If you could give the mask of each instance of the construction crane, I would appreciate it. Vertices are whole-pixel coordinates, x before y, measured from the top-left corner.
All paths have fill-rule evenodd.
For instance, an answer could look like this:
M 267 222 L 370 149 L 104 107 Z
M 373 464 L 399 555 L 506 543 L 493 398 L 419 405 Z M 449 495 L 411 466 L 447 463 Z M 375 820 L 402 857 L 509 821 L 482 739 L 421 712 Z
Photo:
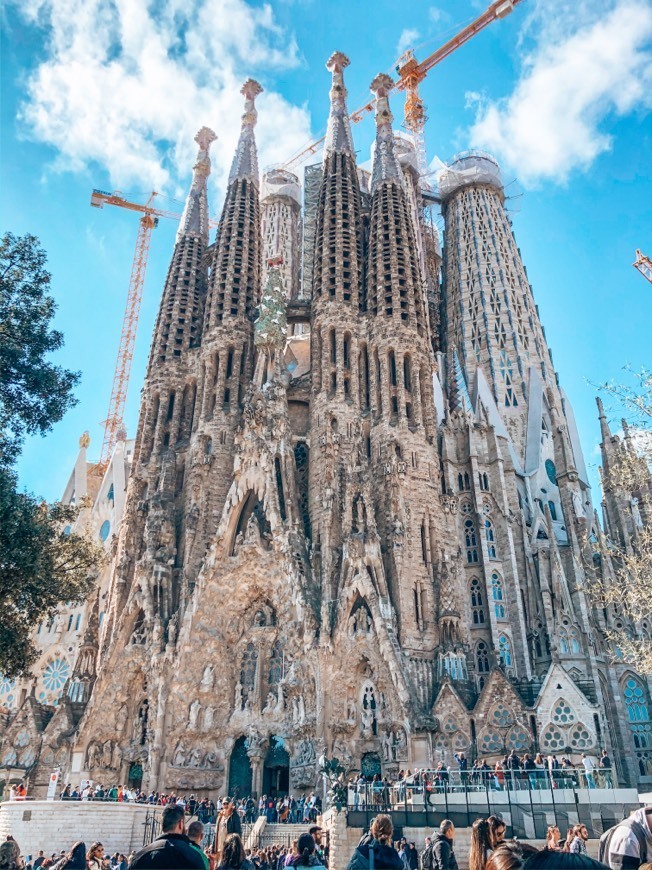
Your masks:
M 126 199 L 118 191 L 111 193 L 93 189 L 91 200 L 91 207 L 102 208 L 106 205 L 111 205 L 141 213 L 121 335 L 107 418 L 103 421 L 104 433 L 101 457 L 95 471 L 100 477 L 104 474 L 120 434 L 124 429 L 124 422 L 123 418 L 134 348 L 140 310 L 152 230 L 157 226 L 160 218 L 180 220 L 181 215 L 175 212 L 158 209 L 152 205 L 158 193 L 153 191 L 145 205 Z M 216 226 L 216 222 L 211 220 L 208 226 Z
M 652 282 L 652 259 L 641 252 L 638 248 L 636 251 L 636 259 L 633 265 L 651 284 Z
M 393 87 L 406 93 L 404 116 L 404 125 L 411 134 L 416 148 L 420 172 L 424 174 L 426 167 L 425 147 L 423 139 L 423 130 L 427 120 L 426 109 L 419 93 L 419 86 L 430 70 L 495 20 L 504 18 L 523 0 L 495 0 L 483 13 L 420 63 L 416 59 L 412 50 L 406 51 L 396 63 L 397 80 Z M 326 137 L 322 136 L 294 155 L 284 164 L 284 168 L 291 169 L 319 150 Z M 349 115 L 351 123 L 358 123 L 374 106 L 373 99 Z

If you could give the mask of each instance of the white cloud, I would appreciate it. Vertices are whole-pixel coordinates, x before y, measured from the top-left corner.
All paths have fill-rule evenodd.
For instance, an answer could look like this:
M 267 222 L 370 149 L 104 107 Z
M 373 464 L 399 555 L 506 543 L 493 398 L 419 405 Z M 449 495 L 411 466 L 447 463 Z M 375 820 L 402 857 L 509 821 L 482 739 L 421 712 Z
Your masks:
M 29 74 L 26 97 L 19 113 L 24 133 L 55 149 L 54 169 L 76 171 L 98 166 L 108 170 L 113 186 L 141 191 L 154 188 L 181 196 L 189 178 L 195 153 L 194 134 L 203 124 L 214 128 L 219 138 L 212 147 L 214 184 L 223 192 L 237 138 L 244 100 L 238 91 L 247 76 L 257 75 L 265 87 L 265 74 L 295 67 L 301 62 L 296 41 L 276 23 L 269 3 L 253 7 L 244 0 L 160 0 L 156 5 L 123 0 L 24 0 L 16 7 L 26 20 L 47 30 L 47 54 Z M 266 90 L 257 101 L 259 116 L 257 135 L 261 167 L 288 159 L 310 136 L 310 119 L 305 107 L 294 106 L 273 90 Z
M 407 49 L 414 46 L 414 44 L 420 36 L 420 32 L 416 29 L 412 28 L 405 28 L 401 33 L 397 44 L 396 51 L 397 55 L 401 55 Z
M 448 12 L 436 6 L 431 6 L 428 11 L 428 15 L 430 20 L 433 25 L 439 25 L 450 21 L 451 17 Z
M 517 172 L 524 183 L 532 185 L 546 177 L 562 183 L 573 170 L 587 168 L 599 155 L 613 147 L 608 125 L 609 118 L 652 109 L 652 3 L 648 0 L 559 0 L 555 4 L 539 0 L 523 31 L 521 46 L 527 46 L 536 32 L 535 46 L 524 50 L 521 75 L 511 95 L 495 102 L 477 101 L 476 121 L 470 131 L 471 145 L 491 151 Z

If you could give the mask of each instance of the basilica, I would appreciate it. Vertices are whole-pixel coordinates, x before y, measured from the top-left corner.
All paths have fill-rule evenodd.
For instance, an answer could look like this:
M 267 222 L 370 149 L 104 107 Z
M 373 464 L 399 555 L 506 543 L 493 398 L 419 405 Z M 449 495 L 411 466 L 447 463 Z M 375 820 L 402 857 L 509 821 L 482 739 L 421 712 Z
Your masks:
M 462 153 L 440 172 L 437 191 L 425 190 L 412 142 L 393 131 L 389 76 L 374 78 L 376 137 L 372 172 L 357 167 L 346 101 L 344 54 L 330 57 L 330 111 L 322 162 L 305 170 L 304 182 L 283 167 L 259 174 L 255 140 L 257 81 L 243 84 L 244 112 L 217 235 L 210 240 L 207 193 L 213 130 L 201 128 L 192 180 L 161 297 L 134 440 L 121 440 L 103 477 L 95 476 L 85 436 L 64 500 L 81 506 L 78 524 L 105 542 L 107 562 L 91 600 L 39 626 L 35 638 L 43 654 L 30 680 L 0 683 L 0 704 L 8 714 L 1 731 L 0 773 L 7 782 L 27 778 L 32 794 L 43 795 L 55 767 L 65 782 L 88 780 L 210 796 L 307 792 L 319 782 L 318 757 L 335 755 L 351 770 L 394 777 L 400 769 L 431 768 L 460 752 L 492 762 L 512 750 L 579 757 L 608 751 L 618 784 L 652 783 L 651 684 L 615 659 L 604 634 L 622 615 L 597 607 L 586 592 L 596 580 L 617 582 L 612 556 L 601 543 L 600 524 L 620 543 L 631 539 L 643 519 L 633 500 L 605 492 L 601 522 L 594 507 L 571 405 L 559 382 L 506 207 L 500 168 L 490 154 Z M 600 408 L 603 464 L 622 449 Z M 435 199 L 445 222 L 443 246 L 426 204 Z

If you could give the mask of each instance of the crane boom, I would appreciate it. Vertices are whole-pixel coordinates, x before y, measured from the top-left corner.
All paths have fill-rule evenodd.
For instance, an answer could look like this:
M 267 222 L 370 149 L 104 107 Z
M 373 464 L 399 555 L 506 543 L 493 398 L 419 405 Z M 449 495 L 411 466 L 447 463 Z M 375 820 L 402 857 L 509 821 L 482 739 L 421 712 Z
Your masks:
M 405 52 L 396 63 L 396 68 L 399 78 L 394 84 L 394 88 L 406 91 L 405 114 L 405 126 L 411 133 L 415 141 L 420 164 L 426 162 L 420 135 L 427 119 L 424 105 L 419 95 L 418 87 L 432 68 L 449 56 L 492 22 L 507 16 L 521 0 L 495 0 L 484 12 L 423 61 L 417 61 L 412 50 Z M 326 137 L 322 136 L 291 157 L 283 166 L 287 169 L 291 169 L 319 150 Z M 349 115 L 350 123 L 358 123 L 369 112 L 373 111 L 374 103 L 372 99 Z M 425 171 L 425 166 L 420 165 L 421 170 Z
M 636 251 L 636 259 L 633 265 L 651 284 L 652 282 L 652 259 L 641 252 L 638 248 Z

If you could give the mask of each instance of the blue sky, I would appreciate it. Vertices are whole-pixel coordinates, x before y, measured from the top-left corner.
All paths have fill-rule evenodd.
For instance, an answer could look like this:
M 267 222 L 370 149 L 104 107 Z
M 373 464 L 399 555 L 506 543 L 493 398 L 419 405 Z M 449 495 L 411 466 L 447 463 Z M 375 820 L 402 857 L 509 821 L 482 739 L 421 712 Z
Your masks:
M 181 201 L 190 178 L 196 129 L 208 124 L 218 133 L 210 190 L 212 211 L 218 213 L 242 111 L 239 86 L 251 74 L 265 86 L 259 105 L 258 140 L 262 166 L 281 162 L 326 126 L 329 78 L 323 64 L 334 49 L 352 58 L 346 76 L 351 110 L 368 101 L 368 84 L 378 71 L 391 71 L 401 49 L 412 45 L 422 59 L 486 7 L 484 0 L 446 0 L 412 3 L 281 0 L 266 4 L 235 0 L 10 0 L 3 12 L 1 229 L 38 235 L 48 253 L 58 311 L 56 321 L 67 341 L 56 361 L 83 372 L 76 405 L 47 437 L 28 440 L 18 467 L 22 486 L 52 500 L 61 494 L 71 470 L 83 430 L 91 432 L 91 459 L 100 451 L 137 229 L 137 216 L 118 209 L 93 210 L 89 205 L 91 188 L 117 189 L 144 200 L 153 188 Z M 492 25 L 432 71 L 421 89 L 430 117 L 425 131 L 429 161 L 474 146 L 494 152 L 503 167 L 515 230 L 562 383 L 573 404 L 594 483 L 599 435 L 592 383 L 620 377 L 623 365 L 650 365 L 651 286 L 631 266 L 637 246 L 652 254 L 652 0 L 523 0 L 509 17 Z M 162 220 L 153 237 L 126 416 L 129 433 L 135 433 L 139 398 L 155 314 L 174 239 L 174 223 Z M 361 161 L 368 160 L 374 127 L 369 116 L 353 129 Z M 392 105 L 399 124 L 403 107 L 398 96 Z M 176 209 L 167 198 L 160 206 Z

